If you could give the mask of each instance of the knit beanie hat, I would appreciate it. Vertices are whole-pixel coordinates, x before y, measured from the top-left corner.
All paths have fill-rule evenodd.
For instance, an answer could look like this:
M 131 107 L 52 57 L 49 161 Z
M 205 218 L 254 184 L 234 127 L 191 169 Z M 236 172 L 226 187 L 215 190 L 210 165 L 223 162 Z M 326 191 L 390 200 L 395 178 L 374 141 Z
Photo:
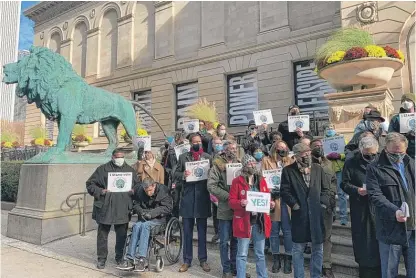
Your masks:
M 255 158 L 248 154 L 246 154 L 242 157 L 241 161 L 243 168 L 246 167 L 249 162 L 252 162 L 257 163 L 255 159 Z
M 414 104 L 416 103 L 415 100 L 415 95 L 411 93 L 405 93 L 407 94 L 403 94 L 401 98 L 401 102 L 404 102 L 405 100 L 409 100 L 413 102 Z

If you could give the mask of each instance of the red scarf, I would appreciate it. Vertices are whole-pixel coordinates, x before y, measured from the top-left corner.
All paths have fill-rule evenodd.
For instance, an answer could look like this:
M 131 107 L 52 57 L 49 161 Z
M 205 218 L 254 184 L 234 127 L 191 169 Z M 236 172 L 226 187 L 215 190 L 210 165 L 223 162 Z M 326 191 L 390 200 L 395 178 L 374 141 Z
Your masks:
M 192 149 L 190 150 L 192 151 L 190 151 L 193 157 L 194 162 L 195 161 L 199 161 L 200 157 L 201 156 L 203 152 L 203 148 L 201 147 L 198 152 L 196 152 Z

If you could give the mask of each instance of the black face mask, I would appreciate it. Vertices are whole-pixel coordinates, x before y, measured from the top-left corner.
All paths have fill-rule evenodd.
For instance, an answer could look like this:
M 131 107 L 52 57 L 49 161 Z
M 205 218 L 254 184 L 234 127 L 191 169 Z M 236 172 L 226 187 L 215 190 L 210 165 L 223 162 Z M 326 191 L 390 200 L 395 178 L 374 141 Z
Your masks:
M 321 147 L 317 147 L 313 149 L 311 153 L 314 157 L 319 158 L 324 156 L 324 153 L 322 148 Z
M 297 111 L 293 111 L 289 114 L 292 115 L 298 115 L 298 112 Z
M 192 150 L 196 152 L 198 152 L 199 151 L 201 146 L 199 145 L 201 144 L 193 144 L 192 146 Z
M 377 155 L 378 154 L 362 154 L 363 159 L 367 162 L 371 162 L 374 161 Z
M 277 150 L 277 154 L 281 157 L 287 157 L 288 155 L 288 151 L 286 150 Z
M 169 147 L 169 143 L 165 143 L 165 149 L 168 149 Z

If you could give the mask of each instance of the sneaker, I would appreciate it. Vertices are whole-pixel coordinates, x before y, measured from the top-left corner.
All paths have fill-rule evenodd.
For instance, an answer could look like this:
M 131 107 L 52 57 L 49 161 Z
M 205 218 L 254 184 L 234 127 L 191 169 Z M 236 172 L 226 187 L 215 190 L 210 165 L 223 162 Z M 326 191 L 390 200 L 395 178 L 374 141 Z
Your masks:
M 144 272 L 146 268 L 146 262 L 145 258 L 140 258 L 137 262 L 134 269 L 135 272 Z
M 128 260 L 128 259 L 119 264 L 116 268 L 120 270 L 129 271 L 133 270 L 135 267 L 134 262 L 132 260 Z
M 200 265 L 202 269 L 206 272 L 210 272 L 211 269 L 210 268 L 207 262 L 201 262 Z
M 104 261 L 98 261 L 97 264 L 97 269 L 104 269 L 105 267 L 106 262 Z

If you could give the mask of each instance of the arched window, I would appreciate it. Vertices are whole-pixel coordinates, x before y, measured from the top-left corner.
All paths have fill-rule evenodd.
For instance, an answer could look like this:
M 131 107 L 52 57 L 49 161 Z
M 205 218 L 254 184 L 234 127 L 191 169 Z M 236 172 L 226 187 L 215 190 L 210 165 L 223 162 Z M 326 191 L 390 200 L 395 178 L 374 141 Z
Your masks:
M 73 67 L 77 73 L 83 77 L 85 77 L 86 64 L 87 56 L 86 58 L 87 52 L 87 26 L 84 21 L 80 21 L 75 27 L 73 39 L 73 48 L 72 63 Z
M 60 53 L 61 45 L 62 38 L 58 32 L 54 32 L 51 36 L 49 44 L 49 49 L 57 53 Z
M 415 53 L 415 46 L 416 48 L 415 39 L 415 24 L 414 22 L 412 26 L 410 29 L 408 37 L 406 43 L 407 56 L 406 58 L 408 66 L 410 87 L 411 93 L 416 93 L 416 89 L 415 76 L 416 73 L 415 68 L 415 58 L 416 60 Z
M 117 51 L 118 37 L 117 12 L 113 9 L 109 9 L 104 15 L 102 21 L 101 27 L 101 31 L 100 58 L 100 77 L 108 76 L 116 69 L 117 63 Z

